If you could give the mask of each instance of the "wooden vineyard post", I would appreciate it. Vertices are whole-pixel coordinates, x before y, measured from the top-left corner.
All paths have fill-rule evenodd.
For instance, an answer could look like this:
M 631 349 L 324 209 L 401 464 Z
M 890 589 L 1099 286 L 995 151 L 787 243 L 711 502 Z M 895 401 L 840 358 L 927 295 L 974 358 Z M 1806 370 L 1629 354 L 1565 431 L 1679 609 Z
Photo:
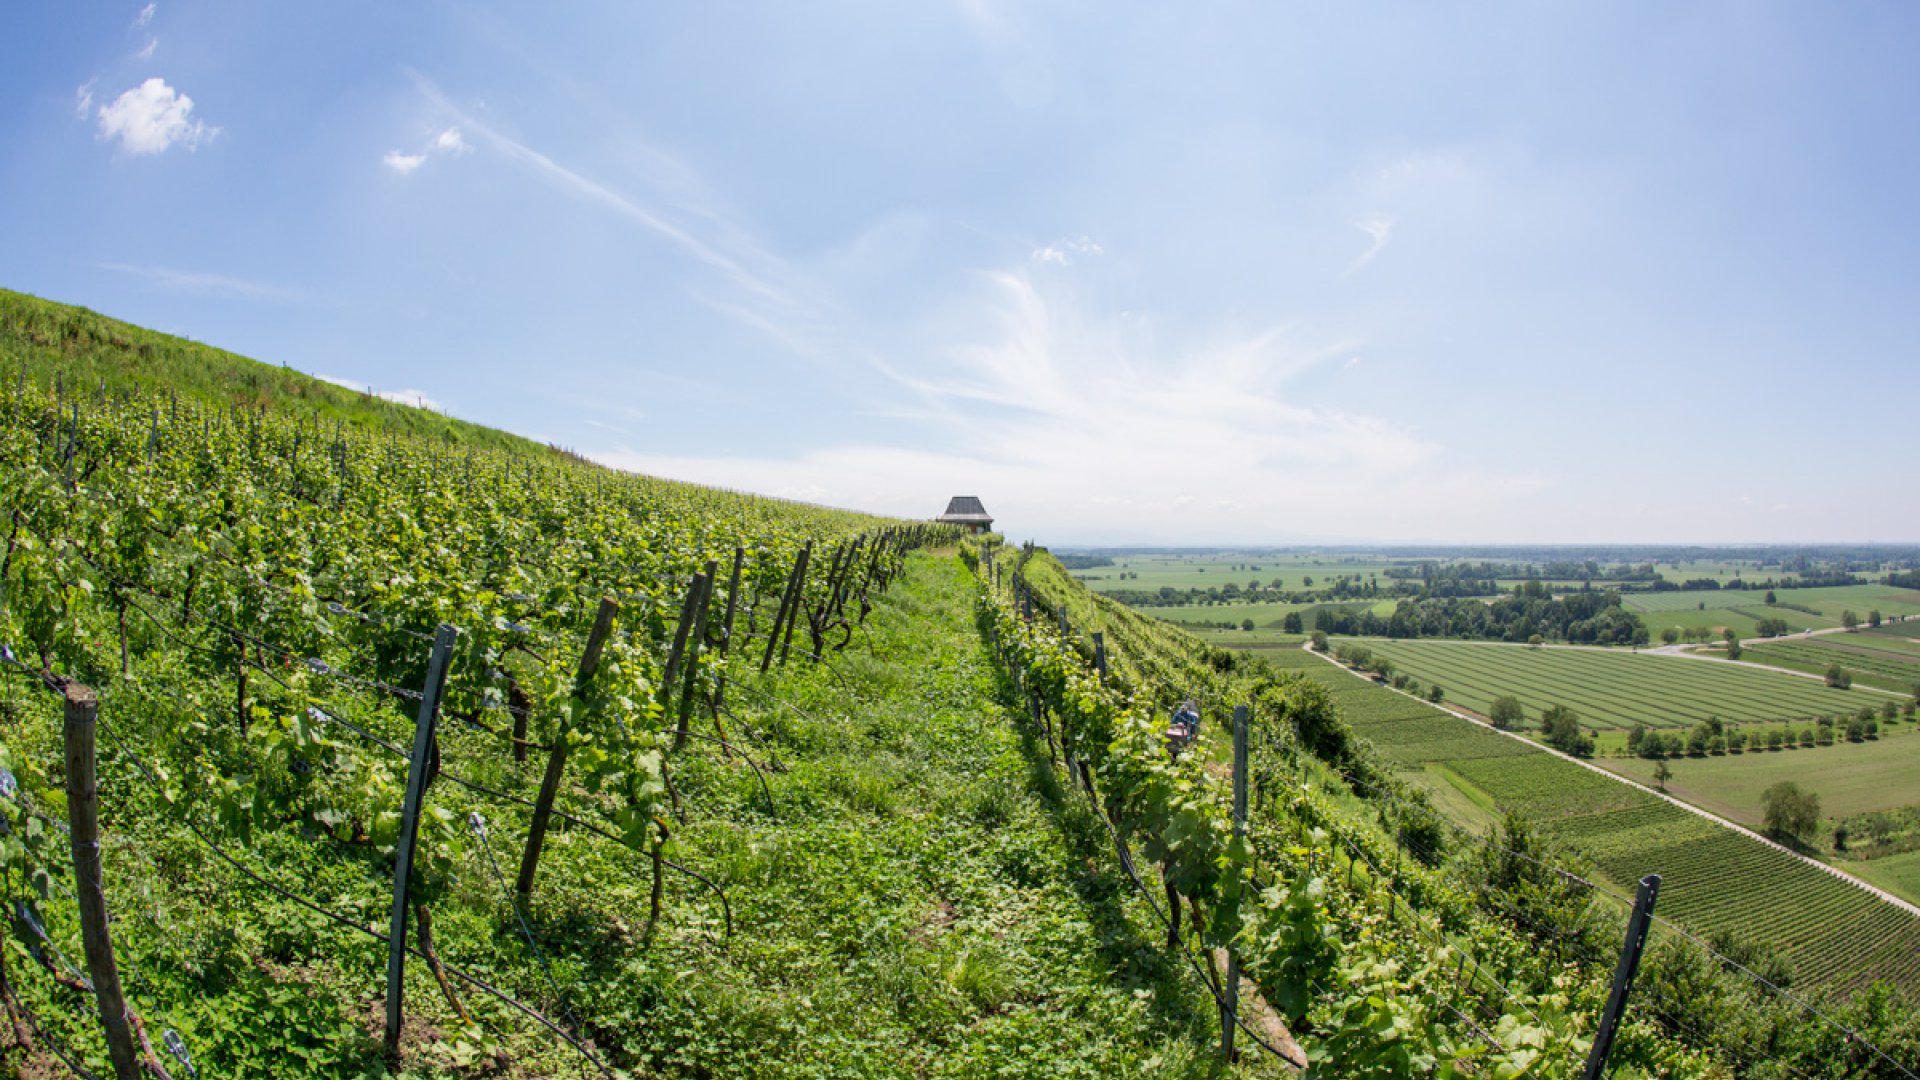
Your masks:
M 163 1077 L 167 1076 L 148 1049 L 144 1055 L 134 1042 L 139 1023 L 126 1002 L 113 951 L 105 896 L 98 819 L 98 792 L 96 745 L 97 697 L 91 689 L 78 683 L 68 683 L 64 690 L 64 743 L 68 798 L 68 819 L 75 876 L 75 893 L 81 921 L 84 952 L 113 1068 L 119 1080 L 133 1080 L 140 1076 L 143 1063 Z
M 527 842 L 516 883 L 516 899 L 522 912 L 528 907 L 541 852 L 564 767 L 568 748 L 569 732 L 563 722 L 556 732 L 530 822 Z M 589 634 L 574 684 L 574 696 L 579 699 L 594 674 L 620 605 L 610 597 L 603 597 L 597 610 L 595 622 Z
M 736 544 L 730 577 L 727 606 L 719 643 L 720 654 L 723 660 L 729 656 L 737 608 L 744 553 L 744 548 Z M 717 680 L 715 695 L 716 708 L 725 704 L 725 673 L 723 669 Z
M 704 578 L 697 573 L 692 580 L 682 606 L 661 685 L 655 693 L 664 717 L 673 706 L 674 692 L 679 680 L 680 667 L 692 629 L 695 608 L 701 594 Z
M 1094 650 L 1094 660 L 1100 681 L 1104 684 L 1108 678 L 1108 663 L 1104 640 L 1104 633 L 1096 632 L 1092 635 Z
M 1660 875 L 1647 875 L 1640 880 L 1623 947 L 1608 1000 L 1591 1048 L 1584 1080 L 1599 1080 L 1605 1075 L 1608 1060 L 1624 1007 L 1638 968 L 1648 933 L 1653 909 L 1661 881 Z
M 702 573 L 696 577 L 695 594 L 693 598 L 693 622 L 683 675 L 684 687 L 680 700 L 673 749 L 676 753 L 685 745 L 690 729 L 690 719 L 697 682 L 697 663 L 706 638 L 707 619 L 717 568 L 716 560 L 708 560 Z M 667 688 L 669 705 L 672 699 L 672 685 Z
M 1248 813 L 1248 757 L 1250 706 L 1236 705 L 1233 712 L 1233 731 L 1232 812 L 1233 836 L 1236 846 L 1244 843 Z M 1238 1017 L 1240 972 L 1237 954 L 1230 946 L 1226 951 L 1222 1022 L 1222 1058 L 1230 1062 L 1236 1059 L 1235 1040 Z
M 397 1064 L 403 1019 L 404 981 L 409 893 L 421 807 L 429 777 L 440 702 L 457 630 L 443 623 L 436 629 L 428 672 L 421 698 L 396 850 L 394 892 L 390 923 L 384 1048 L 388 1062 Z
M 785 631 L 780 650 L 780 661 L 783 666 L 786 664 L 798 620 L 805 603 L 806 577 L 811 557 L 811 541 L 803 548 L 795 573 L 793 592 L 793 600 L 788 612 Z
M 810 540 L 796 557 L 794 568 L 789 575 L 773 625 L 770 629 L 766 651 L 761 666 L 761 673 L 766 673 L 769 669 L 780 643 L 783 625 L 791 618 L 792 609 L 797 602 L 798 591 L 803 580 L 811 549 Z

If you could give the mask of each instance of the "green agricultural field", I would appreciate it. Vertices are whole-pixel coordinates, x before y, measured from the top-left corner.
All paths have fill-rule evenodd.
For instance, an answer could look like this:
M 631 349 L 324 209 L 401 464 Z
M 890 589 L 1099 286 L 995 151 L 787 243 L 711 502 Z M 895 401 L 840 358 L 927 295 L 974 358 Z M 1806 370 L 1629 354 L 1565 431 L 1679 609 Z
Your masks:
M 1285 588 L 1308 588 L 1304 578 L 1314 578 L 1314 587 L 1324 587 L 1340 576 L 1378 576 L 1385 588 L 1387 568 L 1409 561 L 1373 556 L 1344 556 L 1301 554 L 1210 553 L 1186 555 L 1179 554 L 1115 555 L 1113 565 L 1073 571 L 1073 575 L 1094 591 L 1106 592 L 1118 589 L 1199 588 L 1217 587 L 1229 582 L 1244 586 L 1252 580 L 1270 583 L 1276 578 L 1283 579 Z M 1121 573 L 1139 576 L 1122 578 Z
M 1435 807 L 1463 827 L 1482 830 L 1508 811 L 1524 814 L 1546 837 L 1579 849 L 1592 859 L 1599 878 L 1623 892 L 1646 873 L 1662 874 L 1661 912 L 1697 933 L 1727 930 L 1772 944 L 1791 963 L 1799 986 L 1855 988 L 1879 977 L 1920 984 L 1920 919 L 1810 865 L 1637 788 L 1382 687 L 1304 653 L 1320 666 L 1302 670 L 1330 688 L 1344 717 L 1433 796 Z M 1875 880 L 1885 883 L 1920 871 L 1888 859 L 1879 860 Z M 1826 751 L 1808 750 L 1778 756 L 1812 761 Z
M 1814 608 L 1837 621 L 1846 609 L 1855 612 L 1864 623 L 1869 611 L 1877 609 L 1885 616 L 1920 616 L 1920 591 L 1878 584 L 1784 591 L 1777 594 L 1779 599 Z
M 1920 903 L 1920 850 L 1867 860 L 1852 860 L 1841 864 L 1848 872 L 1879 887 Z
M 1774 783 L 1788 779 L 1819 796 L 1822 812 L 1831 819 L 1920 803 L 1920 728 L 1904 724 L 1883 732 L 1880 738 L 1853 743 L 1841 740 L 1830 746 L 1676 759 L 1667 762 L 1672 775 L 1667 786 L 1677 797 L 1758 830 L 1764 826 L 1761 793 Z M 1601 766 L 1651 786 L 1656 762 L 1637 758 L 1598 759 Z
M 1920 614 L 1920 592 L 1881 585 L 1862 585 L 1821 588 L 1776 590 L 1777 604 L 1767 606 L 1763 590 L 1705 590 L 1623 594 L 1624 607 L 1641 615 L 1656 640 L 1664 628 L 1703 628 L 1717 635 L 1721 630 L 1732 629 L 1743 638 L 1758 637 L 1757 620 L 1771 618 L 1783 620 L 1792 632 L 1840 627 L 1843 613 L 1851 610 L 1864 622 L 1870 610 L 1880 610 L 1885 617 Z
M 1448 700 L 1485 714 L 1495 698 L 1508 694 L 1522 701 L 1530 719 L 1552 704 L 1566 705 L 1579 713 L 1582 723 L 1595 728 L 1625 730 L 1640 722 L 1652 727 L 1686 727 L 1712 716 L 1740 724 L 1848 714 L 1867 704 L 1877 707 L 1887 696 L 1873 691 L 1830 689 L 1817 680 L 1751 667 L 1680 657 L 1587 648 L 1546 647 L 1536 648 L 1491 643 L 1426 640 L 1355 639 L 1424 684 L 1444 686 Z
M 1920 645 L 1902 639 L 1879 636 L 1871 638 L 1858 634 L 1831 634 L 1751 646 L 1743 652 L 1742 659 L 1814 674 L 1824 674 L 1832 664 L 1838 664 L 1850 672 L 1856 685 L 1867 685 L 1905 694 L 1920 684 Z
M 1394 600 L 1372 602 L 1364 601 L 1301 604 L 1261 603 L 1168 606 L 1145 609 L 1152 616 L 1188 627 L 1215 625 L 1222 622 L 1241 623 L 1244 619 L 1252 618 L 1258 628 L 1280 629 L 1287 614 L 1297 612 L 1301 614 L 1304 626 L 1311 630 L 1315 613 L 1322 607 L 1357 611 L 1370 608 L 1382 615 L 1390 615 L 1398 602 Z

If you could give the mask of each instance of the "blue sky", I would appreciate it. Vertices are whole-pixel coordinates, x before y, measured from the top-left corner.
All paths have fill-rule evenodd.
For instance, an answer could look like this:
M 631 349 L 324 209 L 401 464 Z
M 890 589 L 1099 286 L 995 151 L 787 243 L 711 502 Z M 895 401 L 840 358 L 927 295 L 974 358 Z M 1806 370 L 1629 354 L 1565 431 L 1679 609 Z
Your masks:
M 0 282 L 577 449 L 619 467 L 903 515 L 935 514 L 952 493 L 978 494 L 1014 536 L 1052 543 L 1920 540 L 1912 461 L 1919 321 L 1919 12 L 1901 4 L 1124 5 L 1082 3 L 452 4 L 222 5 L 159 3 L 11 4 L 0 29 Z

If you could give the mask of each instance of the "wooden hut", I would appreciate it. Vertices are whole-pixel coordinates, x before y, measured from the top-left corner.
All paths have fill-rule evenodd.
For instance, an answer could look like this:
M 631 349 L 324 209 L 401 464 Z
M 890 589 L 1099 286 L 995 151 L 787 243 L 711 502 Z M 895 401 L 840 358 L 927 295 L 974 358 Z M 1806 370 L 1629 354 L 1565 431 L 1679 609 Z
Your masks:
M 972 534 L 983 534 L 991 531 L 993 519 L 985 510 L 979 498 L 972 496 L 955 496 L 950 501 L 945 512 L 936 519 L 939 523 L 956 524 L 966 527 Z

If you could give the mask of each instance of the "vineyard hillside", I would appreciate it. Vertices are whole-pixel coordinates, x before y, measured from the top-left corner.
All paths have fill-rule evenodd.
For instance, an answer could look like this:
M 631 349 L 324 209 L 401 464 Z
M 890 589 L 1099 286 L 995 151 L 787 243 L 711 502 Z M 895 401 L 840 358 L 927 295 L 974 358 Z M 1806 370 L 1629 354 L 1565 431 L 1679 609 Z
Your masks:
M 621 474 L 429 414 L 407 417 L 78 311 L 9 296 L 9 373 L 0 388 L 0 841 L 0 1063 L 17 1075 L 377 1077 L 1576 1076 L 1590 1059 L 1628 920 L 1606 862 L 1513 814 L 1480 834 L 1455 829 L 1363 734 L 1376 715 L 1315 678 L 1243 658 L 1087 591 L 1052 556 L 939 527 Z M 1740 927 L 1681 919 L 1660 928 L 1608 1058 L 1614 1076 L 1900 1076 L 1920 1055 L 1920 1026 L 1891 930 L 1876 923 L 1859 971 L 1820 968 Z M 1184 703 L 1199 730 L 1167 726 Z

